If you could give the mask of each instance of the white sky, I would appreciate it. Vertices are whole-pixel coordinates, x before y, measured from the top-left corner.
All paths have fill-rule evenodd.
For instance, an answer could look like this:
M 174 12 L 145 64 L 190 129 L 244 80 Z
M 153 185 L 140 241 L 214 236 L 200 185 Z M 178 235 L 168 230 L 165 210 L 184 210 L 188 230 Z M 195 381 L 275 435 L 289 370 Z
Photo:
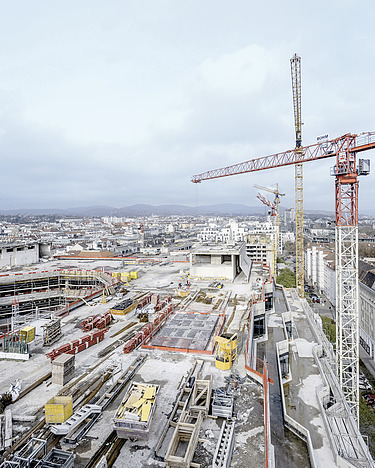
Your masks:
M 315 144 L 317 136 L 328 133 L 331 138 L 347 133 L 374 131 L 375 84 L 375 37 L 373 22 L 375 7 L 373 0 L 284 1 L 216 0 L 105 0 L 31 0 L 0 0 L 0 153 L 2 160 L 0 176 L 0 209 L 29 208 L 61 208 L 90 205 L 108 205 L 119 207 L 137 203 L 198 205 L 222 203 L 259 204 L 253 184 L 271 185 L 277 183 L 287 195 L 282 201 L 284 207 L 294 207 L 294 168 L 290 167 L 193 184 L 189 180 L 193 174 L 294 148 L 295 141 L 289 59 L 297 52 L 302 58 L 302 92 L 303 144 Z M 334 209 L 334 180 L 328 173 L 333 160 L 304 164 L 305 209 Z M 372 210 L 373 175 L 360 179 L 360 211 Z M 373 159 L 374 152 L 362 155 Z

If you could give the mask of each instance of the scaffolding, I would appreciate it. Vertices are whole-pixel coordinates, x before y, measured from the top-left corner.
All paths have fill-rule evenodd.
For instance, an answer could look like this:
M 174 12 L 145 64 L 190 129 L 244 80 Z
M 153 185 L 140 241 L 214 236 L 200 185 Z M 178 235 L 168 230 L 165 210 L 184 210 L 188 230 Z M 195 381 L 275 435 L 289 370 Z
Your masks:
M 105 288 L 108 294 L 114 294 L 118 280 L 105 272 L 88 270 L 56 270 L 52 271 L 35 272 L 25 274 L 5 275 L 0 277 L 0 324 L 7 332 L 13 320 L 13 329 L 35 319 L 50 317 L 52 311 L 56 311 L 65 306 L 66 299 L 69 302 L 89 297 Z M 18 300 L 18 311 L 14 320 L 15 310 L 12 302 Z

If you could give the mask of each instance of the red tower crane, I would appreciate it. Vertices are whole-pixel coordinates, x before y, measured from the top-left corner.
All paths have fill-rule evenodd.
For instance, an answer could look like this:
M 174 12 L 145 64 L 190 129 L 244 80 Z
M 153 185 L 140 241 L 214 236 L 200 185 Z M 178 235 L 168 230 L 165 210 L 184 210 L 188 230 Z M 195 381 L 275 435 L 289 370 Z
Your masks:
M 305 147 L 301 147 L 268 156 L 250 160 L 237 164 L 209 171 L 193 176 L 191 182 L 196 183 L 207 180 L 279 167 L 336 157 L 336 165 L 332 168 L 331 175 L 335 176 L 336 260 L 336 293 L 337 297 L 336 316 L 336 370 L 340 384 L 350 408 L 357 421 L 359 420 L 359 298 L 358 275 L 358 175 L 369 175 L 370 161 L 362 159 L 357 162 L 357 154 L 368 150 L 375 149 L 375 131 L 358 134 L 346 134 L 340 137 Z
M 269 214 L 271 215 L 271 219 L 274 231 L 272 238 L 272 259 L 271 272 L 272 276 L 276 277 L 277 271 L 276 272 L 277 256 L 278 232 L 276 223 L 277 217 L 277 209 L 276 205 L 267 199 L 261 194 L 258 191 L 257 197 L 261 202 L 270 208 Z

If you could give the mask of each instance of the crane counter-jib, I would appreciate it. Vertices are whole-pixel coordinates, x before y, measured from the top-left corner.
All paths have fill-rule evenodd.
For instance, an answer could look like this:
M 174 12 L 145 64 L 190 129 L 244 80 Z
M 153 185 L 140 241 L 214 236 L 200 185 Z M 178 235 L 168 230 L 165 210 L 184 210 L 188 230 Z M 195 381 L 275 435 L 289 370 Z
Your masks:
M 241 174 L 290 165 L 328 158 L 334 157 L 347 148 L 348 153 L 355 153 L 375 149 L 375 132 L 368 132 L 357 135 L 347 134 L 332 140 L 320 142 L 316 144 L 286 151 L 267 156 L 249 160 L 241 163 L 209 171 L 193 176 L 191 180 L 194 183 L 200 183 L 201 181 Z

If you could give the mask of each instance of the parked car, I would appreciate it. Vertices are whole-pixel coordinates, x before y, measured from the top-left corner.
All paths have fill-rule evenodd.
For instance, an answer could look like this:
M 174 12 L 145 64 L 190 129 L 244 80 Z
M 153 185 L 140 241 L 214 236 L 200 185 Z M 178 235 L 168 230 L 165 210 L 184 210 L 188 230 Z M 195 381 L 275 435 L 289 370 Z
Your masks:
M 313 303 L 320 303 L 320 298 L 315 294 L 310 294 L 310 297 Z

